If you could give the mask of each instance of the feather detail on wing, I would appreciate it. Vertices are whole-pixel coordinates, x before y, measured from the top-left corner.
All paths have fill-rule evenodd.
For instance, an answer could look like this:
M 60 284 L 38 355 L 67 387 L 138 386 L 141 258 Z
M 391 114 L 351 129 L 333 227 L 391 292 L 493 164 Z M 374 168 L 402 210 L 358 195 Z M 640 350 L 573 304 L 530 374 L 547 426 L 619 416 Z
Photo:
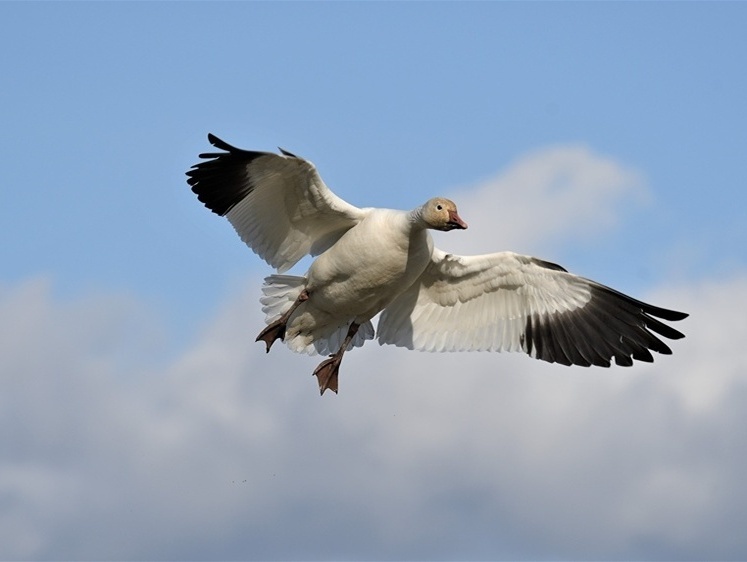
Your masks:
M 246 244 L 268 263 L 280 272 L 286 271 L 307 254 L 316 255 L 330 247 L 349 229 L 362 219 L 366 211 L 349 204 L 334 194 L 325 184 L 312 163 L 281 149 L 282 154 L 241 150 L 232 146 L 211 134 L 207 140 L 223 152 L 199 154 L 204 161 L 193 166 L 187 173 L 189 185 L 202 203 L 215 213 L 226 217 Z
M 564 364 L 609 366 L 612 359 L 619 365 L 631 365 L 633 360 L 654 361 L 649 349 L 666 355 L 672 352 L 656 335 L 678 340 L 684 335 L 656 319 L 677 320 L 685 318 L 686 314 L 648 305 L 595 282 L 569 273 L 560 266 L 534 258 L 509 252 L 477 256 L 457 256 L 435 249 L 431 262 L 419 280 L 386 308 L 380 318 L 377 337 L 381 343 L 428 351 L 465 351 L 470 350 L 523 351 L 538 359 Z

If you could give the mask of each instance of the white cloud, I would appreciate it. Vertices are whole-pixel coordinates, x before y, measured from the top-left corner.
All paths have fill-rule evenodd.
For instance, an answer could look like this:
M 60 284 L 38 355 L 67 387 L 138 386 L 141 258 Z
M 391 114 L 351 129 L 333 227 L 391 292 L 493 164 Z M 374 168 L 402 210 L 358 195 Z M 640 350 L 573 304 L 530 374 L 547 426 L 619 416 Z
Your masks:
M 648 294 L 652 302 L 691 311 L 692 318 L 680 324 L 688 338 L 673 344 L 674 356 L 629 369 L 575 369 L 545 364 L 517 354 L 423 354 L 369 344 L 345 356 L 338 395 L 319 396 L 312 372 L 317 360 L 276 346 L 268 356 L 253 340 L 264 320 L 258 304 L 260 280 L 252 280 L 244 293 L 232 297 L 185 351 L 167 350 L 159 321 L 132 297 L 101 295 L 66 301 L 53 296 L 49 283 L 35 279 L 0 292 L 0 558 L 230 559 L 374 558 L 378 559 L 563 558 L 745 558 L 747 546 L 740 524 L 747 516 L 747 486 L 742 482 L 747 463 L 747 371 L 740 347 L 747 335 L 736 303 L 747 301 L 747 275 Z M 603 210 L 634 185 L 623 180 L 596 199 Z M 529 237 L 536 229 L 516 217 L 532 214 L 523 207 L 512 214 L 519 232 Z M 600 165 L 598 174 L 583 172 L 578 177 L 613 178 L 620 167 Z M 544 231 L 547 237 L 566 231 L 573 219 Z M 581 219 L 583 208 L 566 202 L 564 212 Z M 594 170 L 598 157 L 578 156 Z M 571 181 L 578 198 L 592 197 Z M 534 200 L 542 200 L 542 190 L 535 186 Z M 474 195 L 488 206 L 488 193 Z
M 24 335 L 2 349 L 2 437 L 0 555 L 5 558 L 362 557 L 366 558 L 541 557 L 741 557 L 747 550 L 738 522 L 744 520 L 745 414 L 747 371 L 739 347 L 747 335 L 731 302 L 747 300 L 747 277 L 681 288 L 667 295 L 694 315 L 684 326 L 689 338 L 674 344 L 675 355 L 634 369 L 586 370 L 547 365 L 519 355 L 473 354 L 422 354 L 370 344 L 345 358 L 339 396 L 318 397 L 311 371 L 315 361 L 280 347 L 267 356 L 252 339 L 262 320 L 256 304 L 258 281 L 230 303 L 190 348 L 162 369 L 121 367 L 124 354 L 138 354 L 149 345 L 142 339 L 121 350 L 103 344 L 102 332 L 117 333 L 151 321 L 113 297 L 58 304 L 44 287 L 33 281 L 3 295 L 2 311 L 36 309 L 26 319 Z M 16 319 L 3 313 L 0 323 L 4 334 L 11 332 Z M 60 329 L 84 318 L 73 332 Z
M 535 251 L 540 244 L 546 245 L 598 233 L 616 225 L 622 203 L 629 202 L 641 203 L 648 200 L 648 192 L 642 175 L 609 157 L 600 155 L 583 146 L 558 146 L 536 151 L 519 159 L 506 170 L 492 178 L 453 194 L 461 215 L 469 224 L 469 236 L 450 233 L 443 243 L 451 251 L 462 253 L 486 253 L 509 249 L 527 253 Z

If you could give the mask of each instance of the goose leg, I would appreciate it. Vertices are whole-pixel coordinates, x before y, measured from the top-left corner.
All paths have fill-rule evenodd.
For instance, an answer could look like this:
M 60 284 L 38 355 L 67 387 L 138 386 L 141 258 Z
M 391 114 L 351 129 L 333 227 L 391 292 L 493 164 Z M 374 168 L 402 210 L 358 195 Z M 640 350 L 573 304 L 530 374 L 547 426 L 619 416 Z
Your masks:
M 321 396 L 328 389 L 332 390 L 334 393 L 338 393 L 338 380 L 339 368 L 344 354 L 347 348 L 360 327 L 361 326 L 353 321 L 349 328 L 346 336 L 339 350 L 328 359 L 322 362 L 315 370 L 313 374 L 318 380 Z
M 268 354 L 272 345 L 277 339 L 284 340 L 287 323 L 294 311 L 304 302 L 309 299 L 309 293 L 304 289 L 293 304 L 290 309 L 277 320 L 268 325 L 265 329 L 262 330 L 255 340 L 256 343 L 261 340 L 265 342 L 266 346 L 266 351 Z

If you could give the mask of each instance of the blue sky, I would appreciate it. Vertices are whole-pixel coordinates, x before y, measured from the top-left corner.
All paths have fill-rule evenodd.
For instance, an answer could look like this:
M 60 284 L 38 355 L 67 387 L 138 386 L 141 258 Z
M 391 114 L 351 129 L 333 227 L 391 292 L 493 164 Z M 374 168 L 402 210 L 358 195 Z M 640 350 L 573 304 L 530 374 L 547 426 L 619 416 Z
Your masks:
M 231 3 L 0 3 L 2 161 L 5 204 L 0 207 L 0 335 L 0 393 L 3 397 L 0 485 L 4 490 L 2 558 L 552 558 L 745 558 L 747 540 L 727 534 L 747 489 L 733 477 L 747 465 L 744 445 L 724 441 L 726 432 L 742 436 L 746 364 L 737 354 L 745 328 L 737 313 L 747 293 L 747 157 L 746 4 L 736 3 Z M 270 151 L 280 146 L 312 160 L 334 192 L 355 205 L 412 208 L 434 195 L 453 196 L 471 230 L 437 239 L 446 250 L 530 252 L 636 296 L 694 313 L 673 356 L 636 370 L 587 374 L 506 356 L 440 356 L 405 354 L 369 344 L 348 361 L 340 396 L 319 401 L 309 374 L 316 363 L 280 348 L 267 357 L 251 346 L 260 326 L 259 282 L 271 269 L 243 246 L 226 222 L 205 210 L 187 188 L 184 173 L 208 147 L 208 131 L 242 147 Z M 600 480 L 598 502 L 582 490 L 587 477 L 614 473 L 643 504 L 627 505 L 611 483 Z M 632 456 L 655 455 L 645 467 L 588 444 L 587 438 L 628 442 Z M 362 447 L 343 454 L 330 443 L 309 447 L 315 423 L 333 424 L 336 443 Z M 351 474 L 337 489 L 297 468 L 308 462 L 312 473 L 336 467 Z M 575 457 L 544 458 L 533 439 L 562 442 Z M 672 513 L 644 503 L 681 497 L 680 487 L 697 493 Z M 466 372 L 462 391 L 435 372 L 443 362 Z M 710 480 L 715 475 L 738 486 L 731 499 Z M 463 521 L 462 537 L 449 540 L 437 531 Z M 724 445 L 704 468 L 699 462 L 711 442 Z M 174 482 L 182 460 L 189 465 L 182 488 Z M 101 527 L 96 542 L 82 539 L 94 522 Z M 418 473 L 435 465 L 442 467 L 420 484 Z M 337 530 L 308 521 L 325 514 Z M 451 420 L 456 429 L 445 437 L 438 421 Z M 374 371 L 372 360 L 390 368 L 386 375 Z M 574 497 L 587 502 L 567 516 Z M 246 435 L 249 421 L 266 430 Z M 85 482 L 98 496 L 92 508 Z M 501 433 L 521 421 L 514 437 Z M 480 440 L 476 427 L 492 428 Z M 571 458 L 588 461 L 580 471 Z

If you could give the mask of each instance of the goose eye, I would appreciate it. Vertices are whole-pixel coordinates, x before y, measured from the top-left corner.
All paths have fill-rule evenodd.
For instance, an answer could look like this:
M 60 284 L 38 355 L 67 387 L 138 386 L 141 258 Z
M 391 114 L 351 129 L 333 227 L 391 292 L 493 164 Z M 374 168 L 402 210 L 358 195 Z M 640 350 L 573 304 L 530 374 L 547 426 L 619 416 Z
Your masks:
M 437 210 L 441 211 L 443 208 L 444 207 L 440 204 L 439 204 L 436 206 Z

